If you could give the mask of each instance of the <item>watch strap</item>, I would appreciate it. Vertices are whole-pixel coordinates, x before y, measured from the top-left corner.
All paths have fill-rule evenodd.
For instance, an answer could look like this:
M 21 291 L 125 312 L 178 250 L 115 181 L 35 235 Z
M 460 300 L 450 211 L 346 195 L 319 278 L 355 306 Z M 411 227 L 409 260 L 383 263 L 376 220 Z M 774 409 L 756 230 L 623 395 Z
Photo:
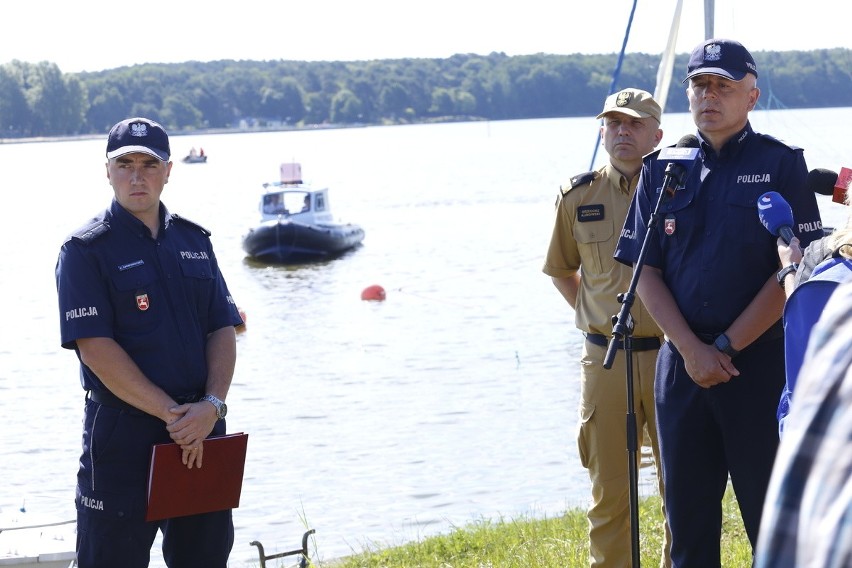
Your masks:
M 215 406 L 218 419 L 223 419 L 225 416 L 227 411 L 227 407 L 225 403 L 217 397 L 211 394 L 206 394 L 199 400 L 209 402 Z
M 778 271 L 776 276 L 778 282 L 781 287 L 784 287 L 785 282 L 785 278 L 790 274 L 795 274 L 798 269 L 798 264 L 794 263 L 785 267 Z
M 732 347 L 729 337 L 724 333 L 723 333 L 716 337 L 714 342 L 714 346 L 721 352 L 726 354 L 732 358 L 736 357 L 740 352 Z

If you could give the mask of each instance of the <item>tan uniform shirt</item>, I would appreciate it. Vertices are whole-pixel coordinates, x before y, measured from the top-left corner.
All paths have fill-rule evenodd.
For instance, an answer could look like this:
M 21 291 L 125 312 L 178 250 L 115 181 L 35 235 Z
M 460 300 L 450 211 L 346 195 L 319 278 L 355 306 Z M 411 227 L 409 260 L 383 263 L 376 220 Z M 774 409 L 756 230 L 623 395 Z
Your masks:
M 618 294 L 627 292 L 633 269 L 614 260 L 613 255 L 638 179 L 628 180 L 609 163 L 594 172 L 594 178 L 590 182 L 562 190 L 556 205 L 556 217 L 551 240 L 542 272 L 552 277 L 568 277 L 581 270 L 581 281 L 576 304 L 576 327 L 583 331 L 611 336 L 612 328 L 612 316 L 617 315 L 621 307 L 617 299 Z M 651 317 L 637 295 L 631 310 L 635 325 L 633 333 L 635 337 L 663 336 L 663 333 Z

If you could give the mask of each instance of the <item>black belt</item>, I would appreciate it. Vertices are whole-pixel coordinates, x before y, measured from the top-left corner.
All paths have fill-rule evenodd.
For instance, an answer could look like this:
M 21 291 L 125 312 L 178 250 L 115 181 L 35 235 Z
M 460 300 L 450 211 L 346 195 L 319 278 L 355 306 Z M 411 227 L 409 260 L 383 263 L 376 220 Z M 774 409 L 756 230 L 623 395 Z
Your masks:
M 147 415 L 146 413 L 116 396 L 108 390 L 91 390 L 87 392 L 87 397 L 98 404 L 112 408 L 124 410 L 131 414 L 138 415 Z M 185 404 L 199 401 L 202 395 L 197 393 L 192 393 L 188 395 L 173 397 L 178 404 Z
M 634 351 L 641 351 L 658 350 L 661 345 L 660 337 L 631 337 L 631 349 Z M 605 347 L 609 346 L 609 338 L 601 334 L 585 333 L 586 339 L 594 345 Z M 623 340 L 618 339 L 616 343 L 618 349 L 624 349 Z

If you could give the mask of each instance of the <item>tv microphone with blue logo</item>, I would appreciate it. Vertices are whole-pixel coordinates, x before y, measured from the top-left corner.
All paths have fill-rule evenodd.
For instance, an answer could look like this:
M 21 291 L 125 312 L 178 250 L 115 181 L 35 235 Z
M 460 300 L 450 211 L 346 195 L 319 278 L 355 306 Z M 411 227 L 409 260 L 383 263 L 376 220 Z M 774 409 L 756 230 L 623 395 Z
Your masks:
M 774 191 L 769 191 L 760 196 L 757 203 L 759 220 L 771 234 L 781 237 L 788 246 L 794 237 L 792 226 L 794 221 L 792 209 L 788 202 L 778 193 Z

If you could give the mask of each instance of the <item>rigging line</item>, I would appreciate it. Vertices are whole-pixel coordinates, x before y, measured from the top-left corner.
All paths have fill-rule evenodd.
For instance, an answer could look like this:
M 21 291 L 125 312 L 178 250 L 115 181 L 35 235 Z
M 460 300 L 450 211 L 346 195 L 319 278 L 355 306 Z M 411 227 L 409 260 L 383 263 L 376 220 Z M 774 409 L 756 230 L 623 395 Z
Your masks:
M 622 65 L 633 20 L 638 0 L 634 0 L 623 41 L 622 46 L 612 78 L 607 96 L 615 92 L 615 87 L 619 79 Z M 598 149 L 600 146 L 600 133 L 598 133 L 589 169 L 590 170 L 594 169 L 595 160 Z

